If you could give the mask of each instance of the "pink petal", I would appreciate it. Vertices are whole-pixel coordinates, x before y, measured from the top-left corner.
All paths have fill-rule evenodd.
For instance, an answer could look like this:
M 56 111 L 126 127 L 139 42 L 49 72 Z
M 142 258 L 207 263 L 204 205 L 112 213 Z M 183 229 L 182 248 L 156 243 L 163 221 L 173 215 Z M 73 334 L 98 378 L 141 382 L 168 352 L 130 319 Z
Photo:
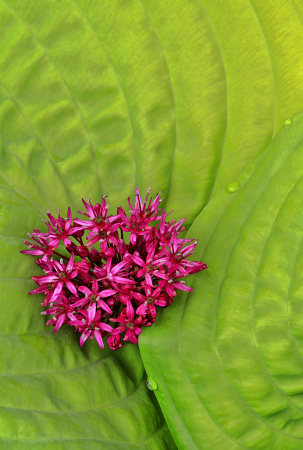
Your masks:
M 165 230 L 165 211 L 162 211 L 161 217 L 160 228 L 160 233 L 163 234 Z
M 65 237 L 62 238 L 64 239 L 62 239 L 65 246 L 67 246 L 71 244 L 71 242 L 69 238 Z
M 117 276 L 113 276 L 113 281 L 118 282 L 116 283 L 127 284 L 137 284 L 137 282 L 136 281 L 121 277 Z
M 156 308 L 154 304 L 150 304 L 149 307 L 150 312 L 152 315 L 153 316 L 157 315 L 156 314 Z
M 82 286 L 78 287 L 78 290 L 83 293 L 89 295 L 93 294 L 92 293 L 92 291 L 88 288 L 85 286 Z
M 140 293 L 134 292 L 132 290 L 132 293 L 133 297 L 139 301 L 143 302 L 146 301 L 146 297 Z
M 95 329 L 93 333 L 96 340 L 101 349 L 104 349 L 104 345 L 100 331 L 96 330 Z
M 124 330 L 125 332 L 126 327 L 127 326 L 123 325 L 121 326 L 120 326 L 112 331 L 111 330 L 111 335 L 114 335 L 122 333 Z M 99 324 L 100 328 L 102 327 Z
M 52 249 L 56 249 L 61 241 L 62 240 L 58 238 L 54 238 L 56 239 L 50 240 L 49 245 Z
M 132 304 L 130 300 L 127 301 L 126 310 L 126 314 L 129 321 L 132 321 L 134 318 L 134 310 Z
M 139 257 L 134 255 L 132 258 L 135 263 L 140 266 L 143 267 L 145 266 L 145 262 Z
M 92 291 L 94 292 L 98 292 L 98 290 L 99 286 L 97 281 L 98 280 L 94 279 L 92 285 Z
M 82 201 L 88 213 L 88 214 L 91 218 L 95 218 L 95 215 L 91 206 L 88 203 L 87 204 L 83 198 Z
M 64 230 L 67 231 L 70 229 L 71 225 L 71 221 L 69 220 L 67 220 L 64 225 Z
M 93 318 L 94 319 L 96 312 L 96 304 L 95 302 L 92 304 L 90 304 L 90 309 L 88 311 L 88 318 L 89 322 L 92 322 Z
M 143 330 L 139 327 L 136 327 L 134 331 L 135 331 L 135 334 L 139 335 L 142 331 Z
M 71 305 L 75 308 L 78 307 L 83 306 L 90 301 L 89 300 L 88 298 L 82 298 L 80 299 Z
M 154 287 L 153 283 L 152 285 L 152 280 L 150 274 L 147 272 L 146 271 L 145 277 L 146 281 L 150 286 Z
M 52 301 L 54 301 L 58 294 L 62 291 L 62 286 L 63 288 L 64 283 L 63 281 L 59 281 L 52 295 Z
M 137 237 L 136 233 L 131 232 L 130 236 L 130 240 L 131 244 L 135 245 L 136 243 Z
M 108 258 L 107 262 L 106 263 L 106 269 L 107 273 L 109 273 L 111 268 L 111 266 L 112 258 Z
M 67 234 L 70 235 L 71 235 L 77 232 L 78 231 L 84 230 L 83 229 L 82 225 L 81 227 L 74 227 L 69 229 Z
M 90 330 L 85 330 L 82 334 L 80 338 L 80 343 L 81 349 L 84 343 L 91 334 L 93 332 Z
M 48 276 L 33 276 L 32 279 L 38 284 L 46 284 L 51 283 L 58 280 L 57 276 L 55 275 L 50 275 Z
M 130 341 L 130 342 L 135 344 L 139 342 L 138 341 L 137 337 L 134 332 L 129 329 L 128 329 L 126 333 L 124 338 L 122 339 L 125 341 Z
M 85 228 L 91 226 L 92 224 L 92 222 L 90 221 L 81 220 L 77 219 L 74 219 L 74 223 L 81 225 L 83 226 L 78 228 L 83 229 L 84 226 Z
M 138 315 L 144 315 L 146 312 L 147 308 L 147 304 L 145 304 L 145 302 L 143 303 L 137 308 L 136 313 Z
M 101 238 L 100 235 L 97 235 L 95 236 L 87 242 L 86 246 L 88 247 L 94 244 L 99 241 L 100 241 Z
M 166 301 L 162 300 L 160 300 L 156 299 L 154 302 L 155 304 L 159 306 L 164 307 L 166 306 Z
M 78 274 L 78 269 L 76 269 L 72 271 L 69 276 L 71 278 L 75 278 Z
M 184 284 L 179 282 L 175 282 L 174 284 L 173 282 L 174 287 L 181 290 L 186 291 L 195 291 L 191 288 L 190 288 Z
M 39 287 L 34 290 L 29 292 L 29 294 L 37 294 L 47 292 L 49 290 L 47 286 L 41 286 Z
M 112 289 L 107 289 L 105 290 L 101 291 L 97 294 L 102 298 L 105 298 L 116 294 L 116 291 Z
M 111 314 L 112 314 L 112 310 L 110 308 L 104 301 L 100 299 L 98 302 L 97 301 L 99 307 Z
M 20 253 L 32 255 L 41 255 L 45 253 L 44 251 L 38 250 L 32 249 L 34 250 L 26 250 L 20 251 Z
M 66 283 L 67 288 L 75 295 L 77 296 L 78 294 L 77 290 L 75 286 L 71 281 L 67 280 Z
M 74 253 L 72 253 L 69 261 L 66 267 L 66 271 L 71 271 L 73 267 L 74 263 Z
M 165 289 L 167 293 L 170 297 L 173 297 L 174 295 L 175 290 L 174 289 L 172 285 L 171 284 L 167 284 L 165 287 Z
M 125 326 L 119 327 L 115 330 L 109 325 L 104 323 L 99 323 L 98 325 L 100 329 L 107 331 L 111 333 L 113 333 L 113 331 L 115 331 L 123 327 L 125 328 Z M 117 334 L 116 332 L 115 334 Z
M 123 261 L 114 266 L 112 270 L 111 271 L 111 272 L 113 275 L 117 273 L 120 269 L 126 265 L 128 263 L 125 261 Z
M 154 291 L 152 295 L 153 298 L 155 299 L 160 295 L 162 288 L 161 286 L 158 286 Z
M 61 314 L 61 315 L 57 317 L 56 326 L 55 324 L 54 332 L 57 332 L 64 322 L 66 317 L 66 315 L 65 314 Z

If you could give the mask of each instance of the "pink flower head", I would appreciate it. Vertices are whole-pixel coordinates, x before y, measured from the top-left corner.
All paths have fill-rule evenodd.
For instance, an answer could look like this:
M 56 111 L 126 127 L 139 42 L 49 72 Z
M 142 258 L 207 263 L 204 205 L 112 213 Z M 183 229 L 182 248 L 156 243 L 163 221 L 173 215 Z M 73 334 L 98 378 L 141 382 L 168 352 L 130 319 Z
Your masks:
M 36 263 L 45 274 L 31 277 L 38 286 L 29 294 L 44 294 L 44 299 L 41 305 L 47 308 L 41 314 L 50 316 L 45 325 L 54 326 L 54 332 L 58 332 L 63 326 L 73 326 L 75 330 L 81 333 L 80 340 L 81 347 L 88 338 L 96 340 L 101 349 L 105 348 L 103 340 L 107 335 L 107 344 L 113 350 L 119 349 L 125 341 L 136 344 L 143 327 L 151 326 L 156 320 L 158 307 L 168 307 L 177 295 L 177 290 L 194 291 L 181 279 L 208 268 L 205 263 L 197 261 L 187 261 L 195 252 L 197 240 L 180 238 L 184 228 L 185 219 L 168 221 L 165 211 L 160 212 L 160 191 L 154 200 L 149 199 L 150 189 L 144 201 L 136 187 L 134 207 L 128 198 L 130 217 L 121 207 L 117 207 L 117 216 L 109 215 L 105 195 L 100 203 L 83 202 L 86 212 L 78 211 L 85 219 L 73 218 L 69 207 L 67 211 L 67 218 L 62 218 L 59 210 L 57 219 L 47 211 L 48 221 L 43 220 L 49 232 L 40 232 L 37 228 L 29 235 L 33 242 L 25 241 L 28 248 L 20 252 L 37 257 Z M 125 233 L 129 233 L 129 239 L 125 239 Z M 66 249 L 61 253 L 62 244 Z

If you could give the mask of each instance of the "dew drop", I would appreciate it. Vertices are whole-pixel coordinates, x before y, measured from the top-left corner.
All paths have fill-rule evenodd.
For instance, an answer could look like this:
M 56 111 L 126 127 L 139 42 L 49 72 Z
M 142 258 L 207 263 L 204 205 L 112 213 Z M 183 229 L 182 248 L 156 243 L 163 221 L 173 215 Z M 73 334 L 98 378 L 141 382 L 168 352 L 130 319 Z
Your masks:
M 10 221 L 10 217 L 7 211 L 0 207 L 0 228 L 5 228 L 5 227 L 8 223 Z
M 53 160 L 57 163 L 64 161 L 64 158 L 63 158 L 51 151 L 49 151 L 50 154 Z
M 156 390 L 158 386 L 156 381 L 153 379 L 155 378 L 149 377 L 146 382 L 146 385 L 149 390 Z
M 226 191 L 229 193 L 233 193 L 237 192 L 240 188 L 241 187 L 239 181 L 235 180 L 235 181 L 229 183 L 226 187 Z
M 244 174 L 246 178 L 248 178 L 252 176 L 255 170 L 255 166 L 254 164 L 250 164 L 246 169 Z
M 286 127 L 287 126 L 291 125 L 292 121 L 291 119 L 286 119 L 284 123 L 285 123 Z

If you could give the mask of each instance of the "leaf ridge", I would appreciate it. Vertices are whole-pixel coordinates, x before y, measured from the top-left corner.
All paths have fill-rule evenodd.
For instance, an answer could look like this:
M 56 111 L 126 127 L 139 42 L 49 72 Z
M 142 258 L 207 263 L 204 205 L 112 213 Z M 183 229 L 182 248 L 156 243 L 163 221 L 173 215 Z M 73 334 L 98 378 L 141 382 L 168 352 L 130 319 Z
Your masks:
M 80 107 L 75 97 L 71 91 L 67 83 L 58 67 L 52 58 L 47 50 L 43 45 L 38 38 L 33 32 L 30 27 L 26 24 L 24 20 L 5 0 L 2 0 L 11 10 L 19 19 L 32 35 L 36 41 L 40 46 L 51 63 L 55 68 L 63 83 L 66 87 L 77 109 L 81 119 L 84 128 L 89 140 L 91 149 L 93 154 L 93 158 L 95 163 L 97 175 L 99 180 L 100 191 L 102 197 L 102 190 L 101 179 L 97 164 L 97 161 L 94 147 L 91 136 L 89 132 L 83 115 Z M 66 191 L 67 189 L 65 185 Z
M 137 167 L 137 157 L 136 150 L 135 137 L 133 121 L 125 91 L 122 85 L 120 78 L 114 65 L 106 49 L 99 36 L 95 30 L 93 26 L 84 12 L 80 7 L 76 1 L 77 0 L 72 0 L 84 18 L 91 29 L 93 33 L 97 39 L 100 46 L 104 52 L 115 74 L 116 79 L 123 95 L 128 114 L 131 127 L 132 131 L 132 139 L 133 143 L 134 151 L 135 166 Z M 134 185 L 136 185 L 137 170 L 135 170 L 135 181 Z

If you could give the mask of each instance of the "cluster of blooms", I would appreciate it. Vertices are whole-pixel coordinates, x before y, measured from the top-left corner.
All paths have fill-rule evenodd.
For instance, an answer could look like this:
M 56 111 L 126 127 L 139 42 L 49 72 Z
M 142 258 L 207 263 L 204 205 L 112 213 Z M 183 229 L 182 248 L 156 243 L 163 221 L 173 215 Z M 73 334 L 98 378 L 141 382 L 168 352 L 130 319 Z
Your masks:
M 149 190 L 143 202 L 137 188 L 135 206 L 128 201 L 131 209 L 129 218 L 121 207 L 117 208 L 117 215 L 108 215 L 108 206 L 104 195 L 101 204 L 93 205 L 82 200 L 87 212 L 80 211 L 87 219 L 72 218 L 71 211 L 68 207 L 67 218 L 61 218 L 59 210 L 57 219 L 47 212 L 49 222 L 43 221 L 48 226 L 48 232 L 44 233 L 36 229 L 29 235 L 35 243 L 25 242 L 28 248 L 20 253 L 38 256 L 37 263 L 44 271 L 45 275 L 31 277 L 39 287 L 29 293 L 47 295 L 41 305 L 48 307 L 42 314 L 54 316 L 45 324 L 54 326 L 55 333 L 62 325 L 68 323 L 81 333 L 80 342 L 81 347 L 87 338 L 95 338 L 101 348 L 104 348 L 103 338 L 109 333 L 107 340 L 109 347 L 114 350 L 122 346 L 121 334 L 125 332 L 123 340 L 137 343 L 142 326 L 151 326 L 156 320 L 156 305 L 162 307 L 170 305 L 178 289 L 192 291 L 181 278 L 208 268 L 205 263 L 187 261 L 188 257 L 194 253 L 197 241 L 179 238 L 185 220 L 166 222 L 167 213 L 159 213 L 160 193 L 148 202 Z M 61 241 L 71 255 L 69 259 L 57 251 Z M 130 233 L 128 245 L 123 241 L 124 232 Z M 85 230 L 89 232 L 86 244 L 82 240 Z M 97 244 L 100 251 L 95 248 Z

